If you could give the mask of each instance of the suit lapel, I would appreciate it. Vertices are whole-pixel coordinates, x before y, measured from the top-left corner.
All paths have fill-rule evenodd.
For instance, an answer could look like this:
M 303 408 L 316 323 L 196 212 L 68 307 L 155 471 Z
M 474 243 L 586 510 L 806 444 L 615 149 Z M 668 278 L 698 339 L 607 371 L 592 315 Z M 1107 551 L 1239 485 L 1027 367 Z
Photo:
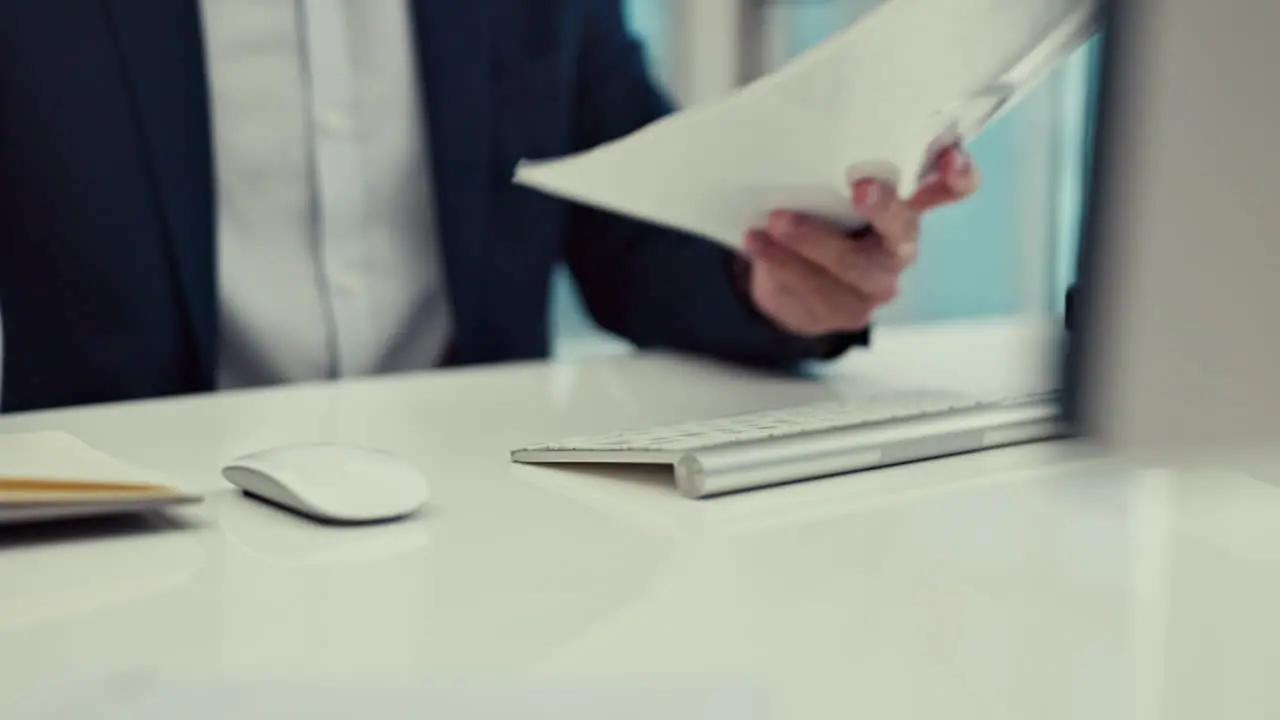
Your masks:
M 166 226 L 171 254 L 194 341 L 205 379 L 212 383 L 217 311 L 215 280 L 214 214 L 209 107 L 198 0 L 101 0 L 111 22 L 130 89 L 136 117 L 147 152 L 153 187 Z
M 480 241 L 489 230 L 487 198 L 490 194 L 490 127 L 492 108 L 489 42 L 488 0 L 414 0 L 419 73 L 425 89 L 425 113 L 430 130 L 428 138 L 433 165 L 436 218 L 456 316 L 474 321 L 483 309 L 482 294 L 486 290 L 467 280 L 475 277 L 483 260 L 484 244 Z M 467 360 L 468 350 L 465 345 L 454 348 L 461 362 Z

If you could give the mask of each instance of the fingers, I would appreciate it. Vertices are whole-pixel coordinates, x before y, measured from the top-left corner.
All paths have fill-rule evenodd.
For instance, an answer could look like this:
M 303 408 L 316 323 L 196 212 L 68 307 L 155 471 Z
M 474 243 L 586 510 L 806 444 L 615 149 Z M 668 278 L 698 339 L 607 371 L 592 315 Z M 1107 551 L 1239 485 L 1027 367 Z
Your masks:
M 888 302 L 896 296 L 898 289 L 898 275 L 914 258 L 889 252 L 873 237 L 856 241 L 827 223 L 794 213 L 777 212 L 771 215 L 768 234 L 775 242 L 841 282 L 880 302 Z
M 907 202 L 898 197 L 895 191 L 885 183 L 872 179 L 863 179 L 854 184 L 853 194 L 855 207 L 868 221 L 887 249 L 907 262 L 914 258 L 916 241 L 919 233 L 920 213 Z
M 755 231 L 748 234 L 746 241 L 747 250 L 753 261 L 752 296 L 757 305 L 790 331 L 810 336 L 836 332 L 861 330 L 867 326 L 878 303 L 775 239 L 770 233 Z
M 916 212 L 921 213 L 965 199 L 975 193 L 980 185 L 980 174 L 970 155 L 962 147 L 950 147 L 943 151 L 936 160 L 930 172 L 926 174 L 915 194 L 907 202 Z
M 757 306 L 787 330 L 810 336 L 833 332 L 860 330 L 868 326 L 876 309 L 896 297 L 902 272 L 917 259 L 921 215 L 929 210 L 964 199 L 978 190 L 979 176 L 970 157 L 962 148 L 952 147 L 941 153 L 916 193 L 904 200 L 892 186 L 874 179 L 859 180 L 853 187 L 854 205 L 871 226 L 866 238 L 855 239 L 828 223 L 791 212 L 774 212 L 766 228 L 750 232 L 745 241 L 751 260 L 751 295 Z
M 868 221 L 890 250 L 902 257 L 908 264 L 914 260 L 921 216 L 929 210 L 959 201 L 976 192 L 979 182 L 977 169 L 968 153 L 960 147 L 949 147 L 940 154 L 912 197 L 905 200 L 899 198 L 892 187 L 875 179 L 864 179 L 853 184 L 854 205 Z

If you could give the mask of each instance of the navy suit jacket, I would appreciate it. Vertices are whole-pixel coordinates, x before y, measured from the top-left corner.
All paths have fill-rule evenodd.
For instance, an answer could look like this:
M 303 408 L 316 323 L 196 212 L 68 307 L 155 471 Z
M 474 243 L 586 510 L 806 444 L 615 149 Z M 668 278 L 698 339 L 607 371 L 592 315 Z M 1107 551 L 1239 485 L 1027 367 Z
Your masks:
M 218 342 L 215 252 L 215 204 L 209 109 L 198 0 L 4 0 L 0 2 L 0 305 L 5 327 L 3 409 L 16 410 L 212 390 Z M 559 201 L 512 185 L 513 167 L 523 157 L 555 156 L 622 136 L 670 111 L 669 104 L 647 76 L 642 50 L 625 30 L 619 0 L 413 0 L 420 75 L 426 100 L 441 244 L 457 323 L 449 361 L 460 364 L 542 357 L 548 352 L 548 283 L 555 264 L 567 262 L 597 323 L 641 346 L 671 348 L 777 368 L 812 357 L 818 346 L 781 332 L 755 312 L 731 280 L 729 253 L 710 243 Z M 855 334 L 838 345 L 866 340 Z

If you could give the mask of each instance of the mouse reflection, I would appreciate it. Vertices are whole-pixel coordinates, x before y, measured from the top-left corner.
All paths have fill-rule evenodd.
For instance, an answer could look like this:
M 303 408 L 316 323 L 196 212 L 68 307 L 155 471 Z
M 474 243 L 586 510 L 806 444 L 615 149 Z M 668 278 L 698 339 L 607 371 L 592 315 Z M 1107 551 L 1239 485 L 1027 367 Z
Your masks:
M 447 511 L 433 505 L 416 518 L 378 525 L 332 526 L 291 515 L 231 491 L 221 498 L 221 524 L 228 543 L 221 565 L 219 617 L 226 664 L 263 671 L 316 672 L 388 672 L 437 668 L 506 672 L 526 668 L 629 606 L 662 573 L 674 549 L 670 541 L 651 537 L 529 485 L 513 485 L 510 502 L 493 505 L 480 512 Z M 529 515 L 555 520 L 529 523 Z
M 419 516 L 396 522 L 343 526 L 325 524 L 286 512 L 234 491 L 221 497 L 219 523 L 227 542 L 219 584 L 223 655 L 228 664 L 266 670 L 300 670 L 308 672 L 349 672 L 373 663 L 393 667 L 418 666 L 425 651 L 423 617 L 429 596 L 424 550 L 429 545 L 428 517 Z

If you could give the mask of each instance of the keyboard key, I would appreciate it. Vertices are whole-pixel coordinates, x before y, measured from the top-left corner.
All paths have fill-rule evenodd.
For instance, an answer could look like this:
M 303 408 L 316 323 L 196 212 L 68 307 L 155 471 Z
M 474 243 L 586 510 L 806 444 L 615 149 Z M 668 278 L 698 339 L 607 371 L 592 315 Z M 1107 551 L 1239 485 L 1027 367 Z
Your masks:
M 1051 397 L 1048 393 L 995 398 L 981 398 L 951 391 L 919 390 L 883 393 L 837 401 L 826 401 L 793 408 L 766 411 L 665 426 L 576 438 L 532 447 L 526 450 L 557 451 L 613 450 L 618 451 L 692 451 L 890 422 L 895 422 L 994 405 L 1011 405 Z

